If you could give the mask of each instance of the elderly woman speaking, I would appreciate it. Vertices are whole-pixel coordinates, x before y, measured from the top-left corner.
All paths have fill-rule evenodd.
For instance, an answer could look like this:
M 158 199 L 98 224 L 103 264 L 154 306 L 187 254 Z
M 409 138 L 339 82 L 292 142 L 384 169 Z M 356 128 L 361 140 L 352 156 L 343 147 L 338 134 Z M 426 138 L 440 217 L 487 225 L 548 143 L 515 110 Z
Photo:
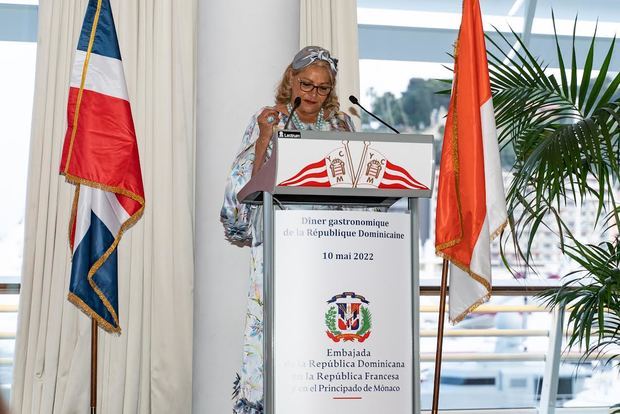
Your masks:
M 337 72 L 337 59 L 333 58 L 328 50 L 313 45 L 299 51 L 285 71 L 276 92 L 275 105 L 262 108 L 252 117 L 243 137 L 240 149 L 233 163 L 227 184 L 221 216 L 227 238 L 232 242 L 251 245 L 251 261 L 250 284 L 244 339 L 243 362 L 241 374 L 237 376 L 233 395 L 236 400 L 233 413 L 263 414 L 263 380 L 262 376 L 263 354 L 263 268 L 262 225 L 258 207 L 238 203 L 237 193 L 261 167 L 271 153 L 271 138 L 274 127 L 302 130 L 333 131 L 353 131 L 353 125 L 349 116 L 339 111 L 339 102 L 334 90 Z M 297 99 L 298 107 L 292 111 Z

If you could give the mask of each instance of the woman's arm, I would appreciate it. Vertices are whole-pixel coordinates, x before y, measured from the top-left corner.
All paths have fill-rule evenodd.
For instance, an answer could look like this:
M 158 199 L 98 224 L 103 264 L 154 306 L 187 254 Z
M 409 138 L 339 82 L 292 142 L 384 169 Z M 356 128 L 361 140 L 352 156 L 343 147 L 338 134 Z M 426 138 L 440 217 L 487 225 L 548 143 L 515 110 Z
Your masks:
M 265 160 L 274 125 L 278 124 L 280 118 L 278 112 L 272 108 L 265 108 L 258 115 L 254 115 L 245 131 L 239 151 L 233 162 L 227 181 L 224 196 L 224 200 L 220 214 L 221 220 L 224 226 L 226 236 L 230 241 L 246 243 L 251 242 L 251 224 L 254 208 L 248 204 L 240 203 L 237 197 L 238 192 L 245 186 L 252 176 L 263 164 Z M 273 119 L 268 118 L 273 115 Z
M 250 226 L 252 214 L 251 206 L 239 202 L 237 198 L 237 194 L 247 183 L 251 178 L 255 155 L 255 144 L 259 135 L 259 131 L 256 114 L 250 121 L 245 131 L 240 147 L 234 160 L 227 178 L 223 204 L 220 213 L 220 218 L 224 228 L 226 238 L 233 242 L 249 243 L 251 240 L 251 235 Z
M 257 122 L 259 127 L 259 135 L 255 145 L 255 158 L 252 172 L 252 176 L 261 168 L 265 161 L 266 152 L 273 133 L 273 127 L 279 123 L 280 119 L 279 112 L 274 108 L 267 107 L 263 110 L 257 118 Z

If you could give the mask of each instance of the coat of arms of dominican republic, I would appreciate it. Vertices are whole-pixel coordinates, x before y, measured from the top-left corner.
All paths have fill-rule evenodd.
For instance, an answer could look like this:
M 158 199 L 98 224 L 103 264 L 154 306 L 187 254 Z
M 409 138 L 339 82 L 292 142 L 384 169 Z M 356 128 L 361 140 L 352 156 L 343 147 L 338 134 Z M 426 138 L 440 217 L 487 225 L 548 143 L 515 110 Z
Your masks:
M 352 341 L 363 342 L 371 335 L 372 321 L 372 316 L 368 307 L 369 301 L 362 296 L 352 292 L 345 292 L 335 296 L 326 302 L 330 305 L 325 314 L 325 323 L 327 327 L 326 335 L 335 342 L 346 341 Z

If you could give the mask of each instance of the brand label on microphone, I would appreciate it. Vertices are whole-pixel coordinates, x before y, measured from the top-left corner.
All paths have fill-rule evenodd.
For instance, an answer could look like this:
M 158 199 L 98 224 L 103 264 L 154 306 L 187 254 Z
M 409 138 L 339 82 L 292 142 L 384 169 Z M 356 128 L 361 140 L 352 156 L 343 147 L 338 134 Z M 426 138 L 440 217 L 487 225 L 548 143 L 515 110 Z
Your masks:
M 297 139 L 301 138 L 301 131 L 293 130 L 279 130 L 277 133 L 278 138 L 293 138 Z

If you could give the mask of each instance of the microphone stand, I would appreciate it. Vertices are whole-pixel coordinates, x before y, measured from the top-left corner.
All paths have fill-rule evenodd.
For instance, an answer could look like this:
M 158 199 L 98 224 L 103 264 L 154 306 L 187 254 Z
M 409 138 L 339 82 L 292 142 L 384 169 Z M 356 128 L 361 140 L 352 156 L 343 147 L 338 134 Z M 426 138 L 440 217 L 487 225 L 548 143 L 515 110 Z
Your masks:
M 358 99 L 355 96 L 351 95 L 349 97 L 349 101 L 355 105 L 359 107 L 366 113 L 397 134 L 400 134 L 400 132 L 390 125 L 377 116 L 371 112 L 369 111 L 360 104 Z
M 299 96 L 295 98 L 293 106 L 288 118 L 288 119 L 284 127 L 284 130 L 287 130 L 290 123 L 293 117 L 293 115 L 297 108 L 300 106 L 301 102 L 301 98 Z

